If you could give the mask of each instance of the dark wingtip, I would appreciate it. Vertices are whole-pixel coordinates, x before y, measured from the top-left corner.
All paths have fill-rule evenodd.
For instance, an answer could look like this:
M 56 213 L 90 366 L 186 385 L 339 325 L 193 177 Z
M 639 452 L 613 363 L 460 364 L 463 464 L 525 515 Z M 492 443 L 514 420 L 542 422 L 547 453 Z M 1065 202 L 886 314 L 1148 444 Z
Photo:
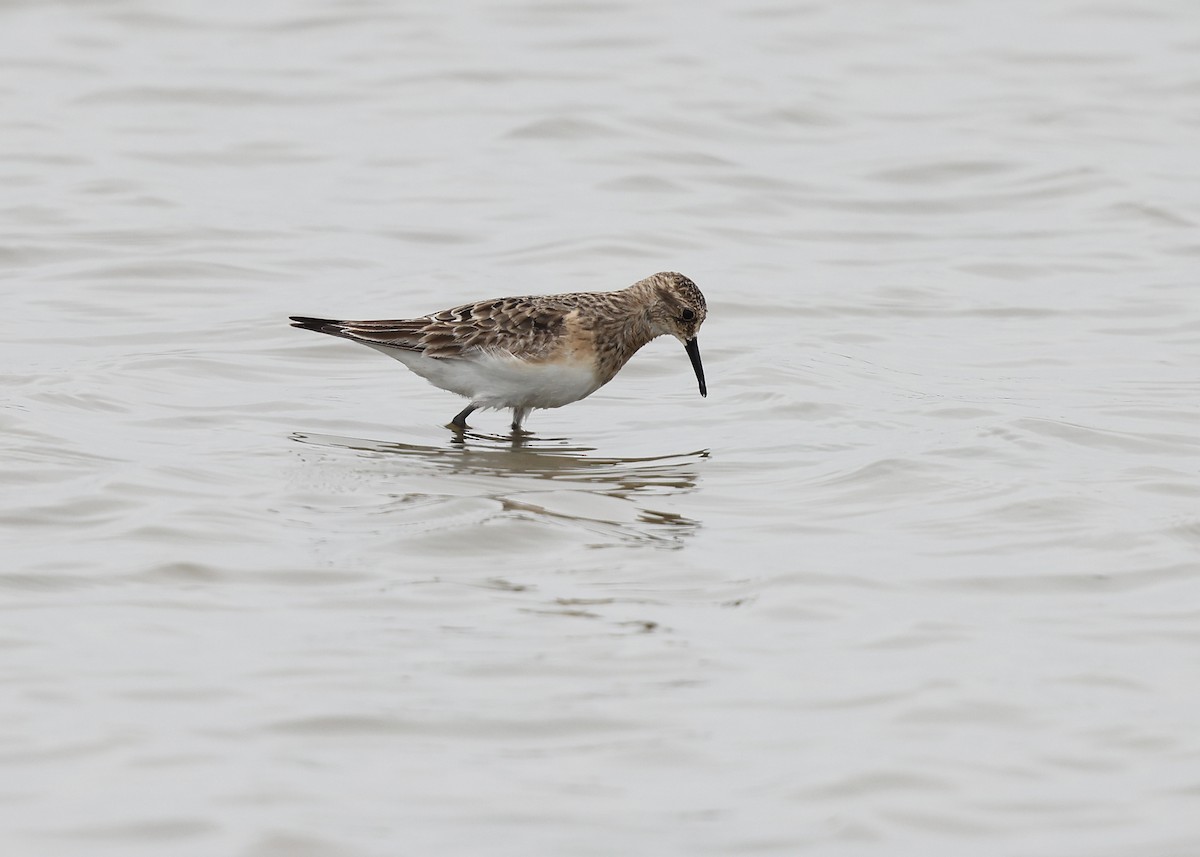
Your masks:
M 336 320 L 311 317 L 295 316 L 289 317 L 293 327 L 320 332 L 325 332 L 324 327 L 336 324 Z

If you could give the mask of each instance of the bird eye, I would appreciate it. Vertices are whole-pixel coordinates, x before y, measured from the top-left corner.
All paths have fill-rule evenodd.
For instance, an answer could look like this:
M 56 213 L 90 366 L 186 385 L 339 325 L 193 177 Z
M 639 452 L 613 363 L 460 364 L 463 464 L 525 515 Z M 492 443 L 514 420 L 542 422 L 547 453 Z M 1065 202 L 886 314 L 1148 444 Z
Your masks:
M 689 308 L 682 310 L 681 317 L 682 321 L 690 321 L 694 320 L 696 316 L 694 311 Z

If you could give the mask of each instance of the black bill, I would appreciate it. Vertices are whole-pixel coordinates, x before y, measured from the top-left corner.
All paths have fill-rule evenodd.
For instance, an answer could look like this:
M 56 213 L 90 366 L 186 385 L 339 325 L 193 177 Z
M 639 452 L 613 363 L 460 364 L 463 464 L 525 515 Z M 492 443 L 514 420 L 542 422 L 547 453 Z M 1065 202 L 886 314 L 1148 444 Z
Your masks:
M 698 381 L 700 394 L 706 398 L 707 392 L 705 378 L 698 346 L 697 338 L 693 338 L 686 341 L 685 345 L 685 349 L 689 357 Z

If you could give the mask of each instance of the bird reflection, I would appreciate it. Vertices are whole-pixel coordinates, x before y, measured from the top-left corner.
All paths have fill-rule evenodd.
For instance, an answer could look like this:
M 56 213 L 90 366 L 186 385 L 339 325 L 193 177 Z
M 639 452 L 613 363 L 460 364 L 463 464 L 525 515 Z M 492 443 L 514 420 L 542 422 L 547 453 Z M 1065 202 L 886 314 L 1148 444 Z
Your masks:
M 502 479 L 483 495 L 497 502 L 503 515 L 579 527 L 598 536 L 676 548 L 700 526 L 699 522 L 680 514 L 650 507 L 654 499 L 693 491 L 698 481 L 698 465 L 709 456 L 707 449 L 664 456 L 618 458 L 595 455 L 595 448 L 572 444 L 568 439 L 520 435 L 502 436 L 459 430 L 444 447 L 310 433 L 293 433 L 292 439 L 306 445 L 363 452 L 392 458 L 425 469 L 435 469 L 446 474 Z M 564 502 L 564 491 L 576 495 L 580 492 L 619 499 L 633 505 L 632 515 L 600 516 L 580 515 L 577 502 Z

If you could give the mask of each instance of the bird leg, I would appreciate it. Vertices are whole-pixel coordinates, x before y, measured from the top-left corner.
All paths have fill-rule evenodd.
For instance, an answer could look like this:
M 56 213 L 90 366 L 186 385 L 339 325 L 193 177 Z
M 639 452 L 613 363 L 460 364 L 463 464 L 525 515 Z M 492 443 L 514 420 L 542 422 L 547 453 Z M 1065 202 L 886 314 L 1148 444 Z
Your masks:
M 466 421 L 467 417 L 477 409 L 476 405 L 472 404 L 465 408 L 452 419 L 450 426 L 459 429 L 467 429 Z
M 527 407 L 517 407 L 513 409 L 513 417 L 512 428 L 514 432 L 522 431 L 522 424 L 529 413 L 531 409 Z

